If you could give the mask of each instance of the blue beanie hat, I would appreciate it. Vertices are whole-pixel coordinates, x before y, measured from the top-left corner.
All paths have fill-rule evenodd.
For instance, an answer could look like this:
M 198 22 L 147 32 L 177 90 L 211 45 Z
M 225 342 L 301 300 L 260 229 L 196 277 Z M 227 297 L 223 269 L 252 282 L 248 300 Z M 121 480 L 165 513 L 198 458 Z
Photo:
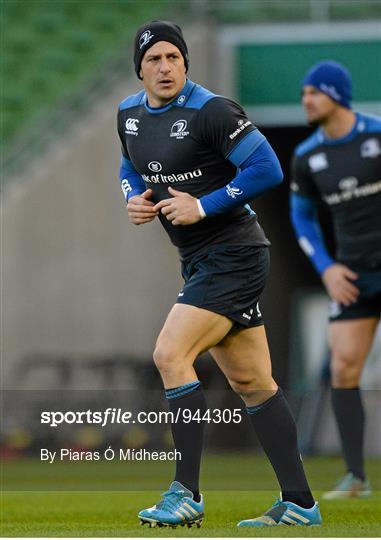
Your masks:
M 350 104 L 352 97 L 352 79 L 348 70 L 342 65 L 336 62 L 329 60 L 314 65 L 307 73 L 303 81 L 302 86 L 310 85 L 313 86 L 339 104 L 344 107 L 351 108 Z

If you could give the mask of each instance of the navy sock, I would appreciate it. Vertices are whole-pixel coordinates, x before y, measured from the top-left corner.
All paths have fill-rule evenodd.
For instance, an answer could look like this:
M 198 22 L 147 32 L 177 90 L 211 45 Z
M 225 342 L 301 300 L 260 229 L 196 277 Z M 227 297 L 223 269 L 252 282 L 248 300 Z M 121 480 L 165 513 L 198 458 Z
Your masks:
M 331 393 L 332 404 L 340 435 L 341 443 L 348 472 L 352 472 L 358 478 L 365 480 L 363 448 L 365 417 L 364 409 L 361 397 L 360 388 L 332 388 Z
M 179 387 L 165 390 L 165 395 L 169 402 L 170 411 L 173 412 L 175 418 L 178 413 L 178 423 L 172 423 L 171 426 L 175 447 L 181 454 L 181 459 L 176 461 L 176 472 L 175 479 L 193 492 L 194 500 L 200 501 L 199 488 L 199 478 L 201 458 L 203 442 L 204 422 L 195 420 L 188 422 L 184 422 L 181 411 L 185 409 L 189 410 L 192 415 L 199 411 L 200 417 L 204 415 L 207 407 L 205 398 L 200 381 L 196 381 Z
M 258 438 L 277 476 L 282 492 L 282 500 L 292 502 L 304 508 L 310 508 L 315 504 L 305 475 L 301 458 L 298 449 L 296 425 L 290 408 L 280 387 L 276 394 L 258 406 L 247 407 L 247 411 L 254 426 Z

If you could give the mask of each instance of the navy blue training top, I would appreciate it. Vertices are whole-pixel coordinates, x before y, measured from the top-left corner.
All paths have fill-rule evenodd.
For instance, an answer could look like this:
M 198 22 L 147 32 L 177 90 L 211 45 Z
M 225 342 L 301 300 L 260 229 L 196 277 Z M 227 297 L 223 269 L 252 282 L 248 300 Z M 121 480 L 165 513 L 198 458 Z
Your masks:
M 336 258 L 341 262 L 365 267 L 371 262 L 381 264 L 381 119 L 370 115 L 356 113 L 356 122 L 350 133 L 339 139 L 327 139 L 321 129 L 316 130 L 313 134 L 297 147 L 293 156 L 291 190 L 297 196 L 307 197 L 317 202 L 322 201 L 328 205 L 333 221 L 337 247 Z
M 176 99 L 166 106 L 156 109 L 149 107 L 144 90 L 127 98 L 120 104 L 118 114 L 118 131 L 122 146 L 122 161 L 127 169 L 132 168 L 140 174 L 146 188 L 152 188 L 153 195 L 151 200 L 155 203 L 169 197 L 168 185 L 198 198 L 226 185 L 236 176 L 239 167 L 254 151 L 253 145 L 259 144 L 265 139 L 247 117 L 240 105 L 227 98 L 216 95 L 188 79 L 186 84 Z M 269 244 L 253 210 L 246 204 L 220 215 L 208 217 L 193 225 L 175 226 L 160 213 L 159 218 L 174 245 L 178 247 L 181 257 L 185 258 L 212 244 L 227 244 L 265 246 Z

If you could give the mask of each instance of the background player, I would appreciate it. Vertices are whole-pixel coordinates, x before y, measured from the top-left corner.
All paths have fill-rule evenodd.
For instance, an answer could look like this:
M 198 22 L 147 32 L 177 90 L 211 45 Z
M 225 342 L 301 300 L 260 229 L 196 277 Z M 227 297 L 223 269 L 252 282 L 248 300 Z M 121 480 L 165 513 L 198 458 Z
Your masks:
M 371 493 L 369 484 L 365 477 L 363 451 L 364 423 L 364 411 L 359 386 L 362 370 L 374 338 L 381 311 L 381 119 L 353 112 L 350 107 L 352 92 L 351 76 L 345 67 L 333 61 L 324 61 L 312 67 L 303 80 L 303 104 L 309 124 L 320 126 L 310 137 L 297 147 L 293 157 L 292 174 L 291 217 L 300 245 L 318 272 L 331 299 L 330 306 L 329 343 L 331 354 L 332 404 L 338 427 L 347 468 L 347 473 L 334 489 L 323 496 L 327 499 L 358 496 L 365 497 Z M 322 201 L 327 204 L 333 219 L 337 249 L 334 259 L 328 252 L 321 233 L 317 215 L 317 206 Z
M 216 95 L 187 79 L 188 58 L 187 47 L 180 28 L 171 22 L 155 21 L 140 28 L 136 34 L 134 59 L 136 74 L 143 80 L 144 90 L 122 102 L 118 114 L 118 130 L 122 145 L 121 183 L 128 202 L 128 214 L 131 222 L 137 225 L 147 223 L 158 217 L 180 253 L 185 284 L 159 335 L 154 354 L 154 360 L 162 378 L 171 411 L 187 409 L 202 416 L 206 410 L 205 397 L 193 366 L 196 356 L 208 349 L 231 385 L 244 401 L 258 437 L 275 471 L 282 490 L 282 498 L 264 516 L 240 522 L 239 526 L 264 526 L 284 524 L 314 525 L 321 522 L 318 504 L 314 502 L 304 472 L 298 449 L 295 423 L 287 402 L 271 375 L 271 362 L 258 301 L 268 273 L 268 242 L 248 201 L 281 182 L 283 176 L 276 156 L 263 135 L 253 126 L 240 106 L 231 100 Z M 199 474 L 203 437 L 203 422 L 172 423 L 173 442 L 183 457 L 177 462 L 175 479 L 159 504 L 138 513 L 142 521 L 153 525 L 201 524 L 204 508 L 199 489 Z

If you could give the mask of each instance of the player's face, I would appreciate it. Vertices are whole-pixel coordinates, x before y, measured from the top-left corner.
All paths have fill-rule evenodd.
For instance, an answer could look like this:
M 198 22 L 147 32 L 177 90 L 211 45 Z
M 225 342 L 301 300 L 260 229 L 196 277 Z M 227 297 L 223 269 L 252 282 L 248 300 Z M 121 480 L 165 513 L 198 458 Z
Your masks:
M 335 112 L 338 106 L 334 101 L 325 94 L 314 87 L 309 85 L 303 87 L 302 101 L 307 119 L 310 124 L 317 125 L 325 123 L 330 116 Z
M 142 59 L 140 72 L 147 95 L 149 104 L 155 107 L 160 107 L 172 101 L 184 86 L 186 79 L 185 66 L 184 59 L 179 49 L 174 45 L 168 42 L 160 41 L 149 48 Z

